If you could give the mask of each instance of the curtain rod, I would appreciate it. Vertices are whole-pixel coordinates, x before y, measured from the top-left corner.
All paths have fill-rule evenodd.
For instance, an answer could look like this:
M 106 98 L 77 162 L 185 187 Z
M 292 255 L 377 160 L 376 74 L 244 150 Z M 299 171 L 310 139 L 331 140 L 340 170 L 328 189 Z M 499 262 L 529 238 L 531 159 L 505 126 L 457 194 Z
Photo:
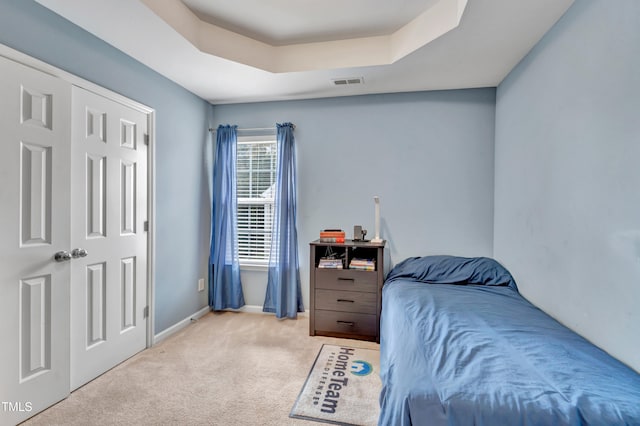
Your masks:
M 270 127 L 268 128 L 245 128 L 241 129 L 239 128 L 236 130 L 241 131 L 260 131 L 275 130 L 275 127 Z M 209 128 L 209 131 L 214 132 L 218 131 L 217 130 L 217 128 Z
M 275 131 L 277 127 L 273 126 L 275 127 L 259 128 L 238 128 L 237 131 L 240 132 L 245 132 L 266 131 Z M 210 133 L 211 132 L 216 132 L 218 128 L 209 128 Z M 295 128 L 295 125 L 292 126 Z

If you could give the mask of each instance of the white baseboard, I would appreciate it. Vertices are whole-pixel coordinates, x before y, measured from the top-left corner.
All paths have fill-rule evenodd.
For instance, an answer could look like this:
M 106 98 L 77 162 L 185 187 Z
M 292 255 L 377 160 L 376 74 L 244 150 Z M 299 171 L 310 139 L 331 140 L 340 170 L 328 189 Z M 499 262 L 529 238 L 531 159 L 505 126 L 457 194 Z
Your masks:
M 246 305 L 238 309 L 225 309 L 226 311 L 239 312 L 258 314 L 273 315 L 275 315 L 272 313 L 263 311 L 263 307 L 258 305 Z M 304 310 L 306 311 L 297 314 L 302 316 L 307 315 L 308 311 Z
M 263 312 L 263 307 L 258 305 L 245 305 L 238 309 L 225 309 L 226 311 L 239 312 L 249 313 L 260 314 L 268 314 L 267 312 Z
M 210 312 L 211 308 L 207 306 L 170 327 L 155 335 L 153 341 L 153 345 L 158 343 L 191 324 L 192 320 L 196 320 L 202 317 Z

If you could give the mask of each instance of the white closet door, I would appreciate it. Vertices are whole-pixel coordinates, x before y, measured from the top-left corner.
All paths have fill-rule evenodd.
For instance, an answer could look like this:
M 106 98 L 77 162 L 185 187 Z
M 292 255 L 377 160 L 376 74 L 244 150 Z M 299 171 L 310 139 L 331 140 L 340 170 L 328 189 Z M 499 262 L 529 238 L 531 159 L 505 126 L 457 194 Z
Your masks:
M 78 250 L 72 263 L 71 316 L 71 388 L 75 389 L 145 348 L 147 324 L 145 312 L 147 296 L 147 233 L 143 227 L 147 216 L 147 147 L 143 139 L 148 127 L 146 114 L 83 89 L 74 86 L 72 92 L 73 107 L 72 140 L 72 194 L 71 198 L 72 248 Z
M 0 424 L 16 424 L 69 395 L 69 364 L 70 260 L 63 258 L 58 263 L 54 258 L 55 252 L 69 251 L 70 241 L 70 143 L 70 85 L 61 80 L 4 58 L 0 58 L 0 336 Z

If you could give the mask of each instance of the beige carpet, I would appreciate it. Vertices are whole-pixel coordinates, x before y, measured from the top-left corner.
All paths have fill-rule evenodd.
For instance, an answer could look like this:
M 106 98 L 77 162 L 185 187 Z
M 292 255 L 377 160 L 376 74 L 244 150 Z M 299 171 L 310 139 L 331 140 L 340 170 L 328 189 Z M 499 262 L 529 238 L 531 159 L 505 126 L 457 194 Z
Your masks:
M 371 342 L 308 336 L 308 317 L 300 316 L 298 320 L 278 320 L 272 315 L 224 312 L 208 315 L 150 349 L 142 352 L 74 392 L 68 398 L 27 421 L 26 425 L 276 425 L 313 425 L 318 423 L 289 418 L 289 413 L 307 376 L 310 367 L 323 343 L 378 349 L 378 345 Z

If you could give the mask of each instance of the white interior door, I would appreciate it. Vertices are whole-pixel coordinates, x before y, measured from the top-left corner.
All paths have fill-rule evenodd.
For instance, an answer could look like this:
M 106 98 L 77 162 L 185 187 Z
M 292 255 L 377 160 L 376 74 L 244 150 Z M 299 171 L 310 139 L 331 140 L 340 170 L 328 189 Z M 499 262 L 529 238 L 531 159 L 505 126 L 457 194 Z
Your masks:
M 70 190 L 70 84 L 0 56 L 0 348 L 0 424 L 16 424 L 69 395 L 69 308 L 70 260 L 54 261 L 54 253 L 68 250 L 70 245 L 70 219 L 69 212 Z
M 148 132 L 147 116 L 142 112 L 74 86 L 72 90 L 72 150 L 71 243 L 76 257 L 71 263 L 71 390 L 76 389 L 146 347 L 147 317 L 145 311 L 147 299 L 147 233 L 144 228 L 147 217 L 147 148 L 144 137 Z

